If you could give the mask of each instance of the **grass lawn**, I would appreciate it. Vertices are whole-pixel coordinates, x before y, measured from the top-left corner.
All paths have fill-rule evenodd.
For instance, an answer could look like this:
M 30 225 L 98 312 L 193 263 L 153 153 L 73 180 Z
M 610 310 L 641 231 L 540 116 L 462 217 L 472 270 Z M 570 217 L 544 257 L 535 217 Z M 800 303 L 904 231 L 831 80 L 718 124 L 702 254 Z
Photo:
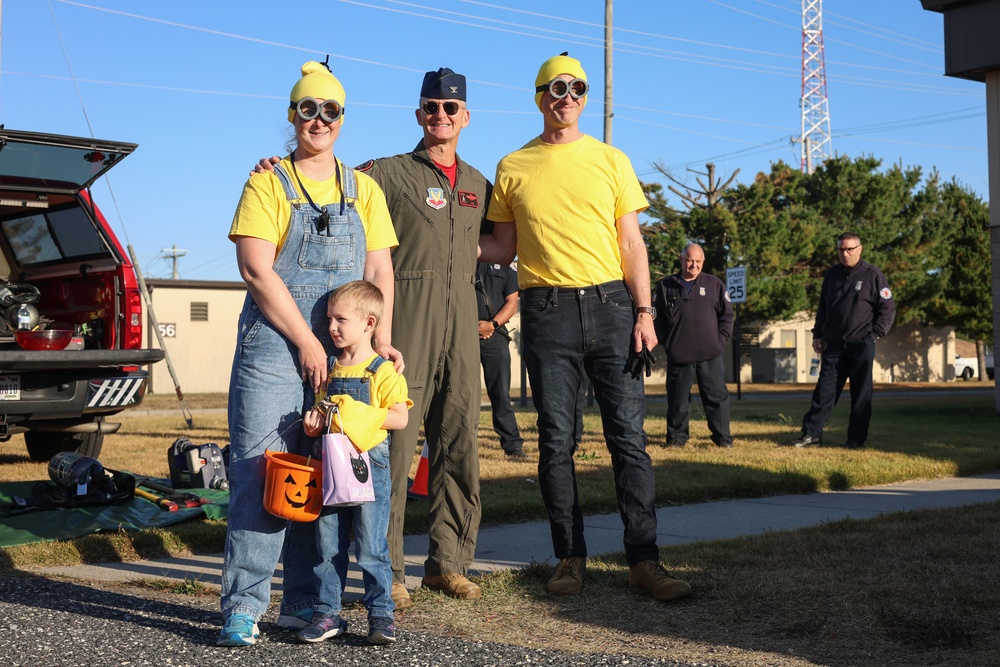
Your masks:
M 662 548 L 661 555 L 678 576 L 691 582 L 697 594 L 678 603 L 662 604 L 628 592 L 626 565 L 620 556 L 589 560 L 587 584 L 582 595 L 555 599 L 543 591 L 552 568 L 548 565 L 483 577 L 484 600 L 462 604 L 422 589 L 414 593 L 415 606 L 397 617 L 400 628 L 583 653 L 645 656 L 711 665 L 1000 665 L 1000 502 L 950 510 L 911 512 L 863 521 L 852 520 L 736 540 Z M 665 448 L 665 401 L 651 396 L 646 427 L 657 478 L 657 504 L 800 493 L 1000 470 L 999 422 L 991 391 L 970 391 L 965 383 L 906 392 L 877 391 L 869 447 L 855 452 L 836 448 L 798 449 L 779 446 L 795 438 L 808 395 L 744 392 L 743 401 L 732 401 L 734 449 L 712 447 L 702 413 L 693 409 L 691 442 L 683 449 Z M 225 527 L 221 522 L 201 521 L 135 534 L 99 535 L 63 543 L 14 547 L 0 555 L 0 573 L 16 576 L 36 565 L 220 551 Z M 101 460 L 109 467 L 165 477 L 167 447 L 181 434 L 196 442 L 226 442 L 225 414 L 196 414 L 192 430 L 177 415 L 122 415 L 123 431 L 108 438 Z M 534 462 L 512 463 L 504 458 L 486 412 L 481 416 L 479 437 L 484 523 L 544 518 Z M 581 501 L 587 513 L 616 511 L 610 467 L 595 406 L 586 410 L 584 439 L 576 456 Z M 45 465 L 28 462 L 17 438 L 0 446 L 0 479 L 46 479 Z M 830 444 L 845 439 L 847 408 L 837 408 L 823 437 Z M 517 410 L 529 455 L 536 456 L 533 412 Z M 425 521 L 426 503 L 408 506 L 407 529 L 418 530 Z M 355 608 L 346 612 L 363 618 L 364 612 Z M 206 399 L 200 407 L 218 407 Z

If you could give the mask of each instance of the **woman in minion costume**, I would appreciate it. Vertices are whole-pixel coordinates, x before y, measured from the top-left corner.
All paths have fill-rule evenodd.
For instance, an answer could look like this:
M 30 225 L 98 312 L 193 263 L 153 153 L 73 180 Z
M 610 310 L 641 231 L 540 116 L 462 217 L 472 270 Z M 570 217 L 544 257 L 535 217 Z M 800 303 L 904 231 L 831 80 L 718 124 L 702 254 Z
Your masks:
M 377 285 L 385 295 L 387 320 L 392 314 L 393 276 L 390 251 L 397 243 L 383 193 L 372 179 L 347 167 L 335 157 L 333 149 L 342 127 L 346 98 L 343 86 L 324 64 L 307 61 L 291 91 L 287 119 L 294 126 L 295 148 L 270 172 L 253 174 L 245 185 L 228 235 L 235 245 L 239 269 L 249 289 L 240 318 L 229 392 L 230 466 L 230 499 L 222 581 L 221 609 L 225 621 L 217 643 L 226 646 L 251 646 L 259 635 L 257 624 L 270 603 L 270 580 L 283 551 L 287 521 L 269 514 L 263 507 L 265 449 L 282 450 L 305 455 L 311 453 L 299 422 L 305 406 L 313 407 L 315 392 L 325 385 L 330 356 L 336 353 L 327 331 L 326 312 L 328 293 L 346 282 L 363 279 Z M 285 567 L 312 567 L 313 550 L 299 550 L 301 563 L 285 563 Z M 313 544 L 311 523 L 293 524 L 290 530 L 306 532 L 304 542 Z

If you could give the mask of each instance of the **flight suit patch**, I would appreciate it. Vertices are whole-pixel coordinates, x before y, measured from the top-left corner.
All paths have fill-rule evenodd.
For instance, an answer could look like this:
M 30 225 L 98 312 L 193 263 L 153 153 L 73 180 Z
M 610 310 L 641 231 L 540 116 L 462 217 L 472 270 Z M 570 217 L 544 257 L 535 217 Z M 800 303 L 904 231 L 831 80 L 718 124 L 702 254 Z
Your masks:
M 444 196 L 444 191 L 442 188 L 438 188 L 430 187 L 432 188 L 427 188 L 428 196 L 425 201 L 432 208 L 439 210 L 443 208 L 448 204 Z
M 361 172 L 366 172 L 370 170 L 374 165 L 374 160 L 368 160 L 368 161 L 356 167 L 355 170 Z
M 479 203 L 477 194 L 469 191 L 458 191 L 459 202 L 460 206 L 478 208 Z

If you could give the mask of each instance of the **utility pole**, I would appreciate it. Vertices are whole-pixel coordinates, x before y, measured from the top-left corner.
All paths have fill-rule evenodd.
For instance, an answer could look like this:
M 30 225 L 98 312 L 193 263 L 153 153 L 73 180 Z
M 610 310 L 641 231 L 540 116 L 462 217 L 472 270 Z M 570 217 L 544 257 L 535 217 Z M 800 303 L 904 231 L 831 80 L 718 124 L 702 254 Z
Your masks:
M 189 251 L 185 249 L 178 249 L 175 244 L 170 248 L 162 248 L 161 250 L 166 258 L 172 260 L 172 280 L 179 280 L 178 260 L 186 254 Z
M 612 19 L 613 9 L 613 0 L 605 0 L 605 83 L 604 106 L 604 143 L 612 145 L 613 92 L 613 75 L 612 71 L 613 51 L 613 23 Z
M 802 161 L 801 167 L 804 173 L 810 173 L 832 155 L 829 107 L 825 71 L 825 60 L 822 29 L 822 0 L 802 0 L 802 82 L 801 105 L 801 129 Z

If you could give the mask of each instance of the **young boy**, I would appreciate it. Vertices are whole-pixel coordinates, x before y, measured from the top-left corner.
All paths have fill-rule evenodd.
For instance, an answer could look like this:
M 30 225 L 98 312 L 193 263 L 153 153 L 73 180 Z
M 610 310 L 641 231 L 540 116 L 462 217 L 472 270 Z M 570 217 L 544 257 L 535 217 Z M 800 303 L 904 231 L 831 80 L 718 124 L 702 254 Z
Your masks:
M 395 641 L 394 604 L 391 597 L 392 575 L 387 536 L 390 507 L 389 430 L 404 428 L 408 420 L 407 410 L 412 406 L 405 381 L 372 347 L 372 336 L 382 316 L 384 304 L 381 290 L 366 281 L 353 281 L 332 292 L 328 303 L 329 331 L 334 344 L 342 351 L 330 371 L 326 391 L 317 395 L 317 405 L 304 415 L 303 423 L 306 436 L 317 437 L 325 430 L 330 403 L 339 406 L 332 429 L 336 432 L 343 424 L 343 431 L 359 450 L 368 452 L 376 500 L 351 507 L 325 507 L 315 526 L 319 560 L 313 570 L 319 589 L 311 620 L 296 636 L 300 642 L 315 643 L 344 633 L 348 623 L 340 617 L 342 594 L 346 584 L 350 527 L 354 529 L 356 561 L 362 570 L 365 592 L 363 602 L 368 612 L 368 643 L 386 645 Z

